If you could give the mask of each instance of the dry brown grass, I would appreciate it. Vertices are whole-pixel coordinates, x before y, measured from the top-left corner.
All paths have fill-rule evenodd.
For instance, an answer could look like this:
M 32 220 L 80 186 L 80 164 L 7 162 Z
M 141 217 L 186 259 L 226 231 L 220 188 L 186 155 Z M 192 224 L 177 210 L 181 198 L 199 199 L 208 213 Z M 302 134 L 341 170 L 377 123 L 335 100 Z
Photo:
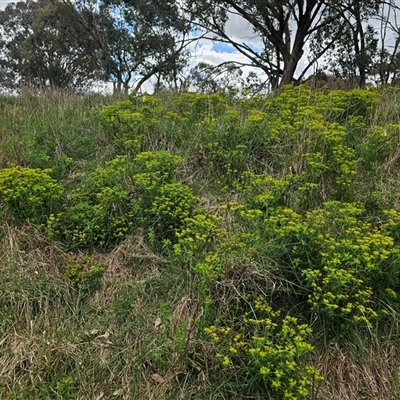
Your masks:
M 322 353 L 318 351 L 314 358 L 314 363 L 325 377 L 325 382 L 321 385 L 320 394 L 322 400 L 395 400 L 399 398 L 400 394 L 399 380 L 400 376 L 400 358 L 398 342 L 384 340 L 383 344 L 377 341 L 367 341 L 362 348 L 355 348 L 351 343 L 341 344 L 334 342 Z

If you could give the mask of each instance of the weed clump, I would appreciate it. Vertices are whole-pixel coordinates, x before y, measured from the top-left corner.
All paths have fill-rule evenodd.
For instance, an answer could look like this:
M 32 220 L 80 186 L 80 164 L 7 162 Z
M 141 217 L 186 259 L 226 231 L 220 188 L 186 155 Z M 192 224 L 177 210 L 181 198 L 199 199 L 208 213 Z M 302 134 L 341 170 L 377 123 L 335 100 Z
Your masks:
M 313 398 L 317 395 L 318 383 L 324 379 L 319 372 L 311 365 L 307 363 L 307 357 L 313 350 L 313 346 L 306 341 L 312 331 L 308 325 L 299 323 L 298 319 L 289 315 L 282 317 L 280 310 L 276 311 L 261 297 L 254 301 L 251 311 L 244 312 L 237 310 L 232 326 L 226 326 L 218 327 L 214 325 L 204 328 L 204 332 L 214 342 L 216 363 L 223 371 L 224 376 L 235 391 L 243 391 L 244 394 L 255 393 L 263 397 L 267 396 L 278 400 L 296 400 Z
M 32 222 L 39 223 L 44 220 L 47 216 L 57 208 L 64 190 L 61 184 L 51 177 L 52 169 L 40 169 L 28 168 L 17 166 L 11 166 L 11 167 L 0 170 L 0 199 L 7 207 L 17 221 L 22 222 L 26 219 L 30 219 Z

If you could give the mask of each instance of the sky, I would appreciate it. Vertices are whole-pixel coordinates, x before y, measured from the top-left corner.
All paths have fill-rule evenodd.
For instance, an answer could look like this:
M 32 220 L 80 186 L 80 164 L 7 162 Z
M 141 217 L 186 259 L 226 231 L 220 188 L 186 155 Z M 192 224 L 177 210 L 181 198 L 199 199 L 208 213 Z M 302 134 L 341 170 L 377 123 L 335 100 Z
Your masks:
M 195 55 L 201 59 L 196 61 L 201 61 L 216 65 L 222 62 L 232 60 L 232 61 L 249 62 L 248 59 L 239 53 L 230 45 L 222 43 L 214 43 L 208 40 L 201 40 L 195 45 L 194 52 Z M 235 40 L 239 42 L 245 42 L 257 48 L 261 45 L 261 41 L 258 37 L 254 37 L 254 34 L 248 23 L 237 15 L 233 15 L 228 22 L 226 28 L 226 33 Z
M 9 2 L 12 2 L 10 1 L 4 0 L 0 0 L 0 10 L 3 10 Z

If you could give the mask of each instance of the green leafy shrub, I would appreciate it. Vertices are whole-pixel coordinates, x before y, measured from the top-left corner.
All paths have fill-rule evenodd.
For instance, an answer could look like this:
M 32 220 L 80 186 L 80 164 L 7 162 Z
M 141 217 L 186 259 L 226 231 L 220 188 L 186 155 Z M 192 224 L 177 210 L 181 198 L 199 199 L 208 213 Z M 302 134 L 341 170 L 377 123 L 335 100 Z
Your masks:
M 373 117 L 377 106 L 380 100 L 380 96 L 376 90 L 373 89 L 369 90 L 355 89 L 350 91 L 336 90 L 331 90 L 318 96 L 324 98 L 324 102 L 319 104 L 319 107 L 325 107 L 325 116 L 331 121 L 342 123 L 347 121 L 352 116 L 359 116 L 368 119 Z
M 102 125 L 107 133 L 114 141 L 117 147 L 129 154 L 135 154 L 139 152 L 142 142 L 142 137 L 144 134 L 147 121 L 144 115 L 134 107 L 131 101 L 126 100 L 114 103 L 116 104 L 105 106 L 102 110 L 98 112 Z
M 137 154 L 140 149 L 152 150 L 156 151 L 162 149 L 180 146 L 183 137 L 187 138 L 187 131 L 190 129 L 188 125 L 188 118 L 176 112 L 175 108 L 170 109 L 171 102 L 156 96 L 147 95 L 139 95 L 133 92 L 128 99 L 103 108 L 99 113 L 100 119 L 103 126 L 106 131 L 113 139 L 120 149 L 129 152 L 131 155 L 135 150 Z
M 315 138 L 313 142 L 309 141 L 307 147 L 312 147 L 312 151 L 305 151 L 302 156 L 303 170 L 298 174 L 291 178 L 296 192 L 292 194 L 293 202 L 299 211 L 302 211 L 318 207 L 327 199 L 346 201 L 354 201 L 355 193 L 353 184 L 357 177 L 357 161 L 356 154 L 354 149 L 344 144 L 346 135 L 346 131 L 344 127 L 336 123 L 331 123 L 324 127 Z
M 252 208 L 260 210 L 268 214 L 268 210 L 276 207 L 285 205 L 288 198 L 291 183 L 289 179 L 278 179 L 271 176 L 261 174 L 257 174 L 247 171 L 241 175 L 240 183 L 237 186 L 238 191 L 242 194 L 245 206 L 248 208 Z
M 134 157 L 133 164 L 134 173 L 132 178 L 136 191 L 134 209 L 138 225 L 145 229 L 151 237 L 151 241 L 158 242 L 172 238 L 171 234 L 174 227 L 179 225 L 179 220 L 187 217 L 191 201 L 194 207 L 195 200 L 190 188 L 176 182 L 176 170 L 183 160 L 181 157 L 174 155 L 167 151 L 162 150 L 155 152 L 143 152 Z M 185 196 L 189 197 L 185 201 Z
M 100 289 L 101 285 L 101 278 L 105 270 L 104 266 L 97 262 L 92 257 L 84 255 L 72 255 L 66 260 L 63 265 L 64 274 L 72 284 L 76 291 L 79 301 L 83 301 L 85 300 L 96 291 Z
M 26 219 L 30 219 L 34 222 L 39 222 L 46 218 L 50 213 L 54 212 L 59 205 L 61 197 L 63 193 L 63 187 L 54 179 L 50 176 L 52 169 L 38 169 L 26 168 L 18 166 L 14 166 L 0 170 L 0 199 L 7 207 L 17 220 L 22 221 Z
M 115 136 L 129 134 L 140 133 L 140 128 L 144 120 L 144 115 L 136 110 L 136 108 L 130 100 L 125 100 L 123 101 L 119 101 L 112 105 L 108 105 L 104 107 L 99 111 L 99 115 L 103 124 L 107 131 L 111 136 Z
M 183 223 L 186 218 L 190 217 L 199 201 L 199 198 L 194 195 L 190 187 L 189 187 L 178 182 L 174 183 L 166 184 L 160 187 L 159 192 L 153 200 L 150 212 L 153 218 L 156 222 L 156 227 L 158 234 L 162 237 L 173 239 L 175 238 L 175 232 Z
M 174 246 L 174 253 L 183 261 L 181 262 L 187 265 L 192 265 L 196 258 L 208 253 L 215 247 L 226 234 L 226 230 L 220 227 L 218 223 L 221 219 L 212 214 L 200 213 L 184 220 L 185 224 L 180 231 L 175 232 L 178 241 Z
M 207 292 L 212 286 L 216 282 L 223 279 L 226 275 L 230 266 L 234 265 L 238 269 L 242 260 L 251 258 L 251 255 L 248 251 L 251 247 L 248 242 L 252 240 L 252 235 L 241 233 L 236 234 L 228 233 L 225 237 L 210 253 L 206 254 L 203 260 L 199 260 L 194 266 L 193 269 L 197 274 L 199 281 L 199 288 L 201 292 Z
M 98 168 L 78 187 L 71 192 L 64 211 L 50 215 L 47 222 L 46 231 L 50 238 L 62 241 L 69 247 L 94 247 L 107 248 L 117 243 L 127 235 L 134 228 L 133 213 L 130 195 L 129 170 L 130 166 L 126 156 L 119 156 L 105 164 L 105 168 Z
M 213 183 L 220 185 L 224 183 L 232 186 L 246 168 L 246 162 L 248 158 L 247 146 L 243 145 L 238 145 L 232 148 L 224 149 L 219 142 L 213 142 L 208 144 L 204 161 L 208 164 L 209 174 L 214 178 Z
M 172 154 L 168 151 L 163 150 L 154 152 L 149 151 L 140 153 L 133 159 L 133 167 L 134 173 L 133 178 L 135 185 L 139 190 L 142 195 L 152 193 L 164 184 L 170 183 L 176 179 L 176 170 L 181 164 L 183 160 L 181 157 Z
M 220 218 L 210 216 L 206 214 L 200 214 L 190 218 L 186 219 L 184 228 L 176 233 L 178 241 L 174 246 L 174 254 L 176 258 L 185 268 L 191 268 L 196 275 L 199 293 L 206 295 L 217 281 L 222 280 L 230 273 L 236 274 L 245 269 L 252 264 L 255 258 L 262 259 L 263 248 L 265 245 L 262 241 L 258 232 L 238 232 L 231 231 L 220 226 Z M 248 210 L 248 214 L 256 217 L 263 213 L 257 210 Z M 237 210 L 243 210 L 243 206 L 238 205 Z M 231 208 L 236 207 L 232 204 L 229 204 Z M 254 215 L 251 211 L 255 211 Z
M 377 106 L 380 100 L 380 96 L 377 90 L 373 89 L 367 90 L 359 89 L 355 89 L 345 93 L 345 97 L 346 101 L 345 108 L 346 112 L 345 115 L 346 117 L 350 115 L 357 116 L 361 116 L 364 118 L 369 118 L 373 116 L 375 112 Z
M 216 360 L 222 372 L 225 385 L 237 392 L 271 398 L 278 400 L 295 400 L 315 398 L 317 391 L 315 385 L 323 379 L 320 373 L 307 362 L 307 355 L 313 351 L 313 347 L 305 340 L 311 333 L 311 329 L 308 325 L 299 323 L 297 318 L 287 315 L 282 318 L 279 311 L 275 311 L 260 297 L 255 302 L 250 312 L 237 311 L 231 326 L 210 326 L 204 329 L 205 334 L 214 342 Z
M 392 168 L 396 168 L 397 151 L 399 143 L 400 124 L 388 124 L 385 126 L 373 126 L 366 130 L 365 134 L 361 136 L 361 139 L 357 145 L 356 150 L 364 167 L 364 173 L 368 174 L 375 182 L 382 173 L 387 174 Z
M 192 123 L 201 121 L 202 119 L 210 120 L 222 114 L 227 109 L 227 99 L 220 95 L 221 94 L 206 95 L 190 93 L 185 93 L 174 99 L 174 103 L 173 103 L 179 114 L 187 118 Z
M 159 241 L 174 239 L 174 230 L 180 226 L 185 218 L 189 217 L 198 203 L 198 199 L 189 187 L 177 182 L 175 176 L 177 167 L 183 160 L 179 157 L 173 155 L 167 151 L 139 153 L 131 162 L 128 156 L 118 156 L 114 159 L 106 163 L 105 168 L 98 168 L 83 180 L 82 184 L 71 191 L 64 210 L 56 214 L 52 214 L 48 219 L 46 229 L 50 238 L 62 241 L 70 247 L 97 247 L 106 249 L 111 247 L 120 241 L 135 228 L 144 230 L 151 234 L 156 235 L 155 239 Z
M 280 262 L 292 267 L 293 275 L 286 278 L 297 281 L 301 292 L 307 297 L 312 311 L 321 315 L 321 321 L 335 330 L 344 330 L 359 324 L 370 327 L 375 320 L 386 312 L 378 300 L 385 298 L 384 292 L 395 290 L 399 282 L 399 264 L 398 260 L 399 248 L 394 247 L 394 240 L 383 230 L 362 219 L 365 209 L 361 204 L 343 203 L 332 201 L 324 204 L 324 208 L 309 211 L 304 217 L 287 208 L 278 209 L 265 220 L 265 233 L 279 242 L 284 250 L 280 257 Z
M 99 279 L 102 275 L 105 269 L 103 266 L 95 262 L 94 258 L 87 256 L 83 256 L 79 257 L 70 257 L 67 261 L 63 266 L 65 276 L 69 278 L 74 285 L 80 285 L 84 284 L 91 285 L 98 282 Z

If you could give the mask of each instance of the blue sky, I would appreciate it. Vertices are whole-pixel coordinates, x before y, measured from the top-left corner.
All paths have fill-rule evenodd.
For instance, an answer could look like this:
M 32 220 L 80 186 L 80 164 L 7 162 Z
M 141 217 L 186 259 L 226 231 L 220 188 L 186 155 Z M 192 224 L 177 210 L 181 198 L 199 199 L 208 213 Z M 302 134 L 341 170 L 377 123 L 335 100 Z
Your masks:
M 222 43 L 214 43 L 211 49 L 211 51 L 215 51 L 217 53 L 226 53 L 230 54 L 232 53 L 236 53 L 236 49 L 232 46 L 228 44 Z

